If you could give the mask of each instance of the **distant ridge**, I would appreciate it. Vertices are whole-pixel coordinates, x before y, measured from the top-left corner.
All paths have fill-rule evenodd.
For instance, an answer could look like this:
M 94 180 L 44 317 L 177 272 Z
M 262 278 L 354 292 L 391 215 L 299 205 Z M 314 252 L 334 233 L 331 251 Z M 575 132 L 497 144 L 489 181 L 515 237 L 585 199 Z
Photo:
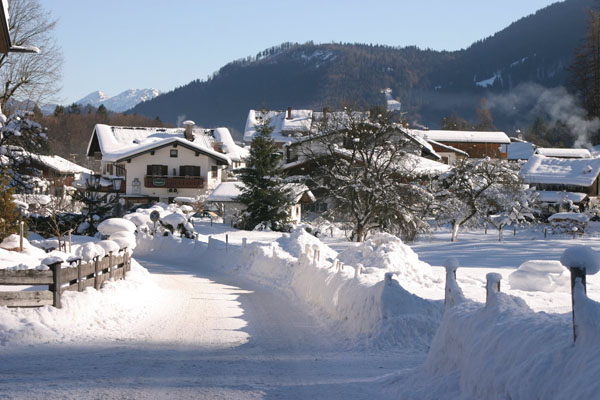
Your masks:
M 109 110 L 117 112 L 123 112 L 128 110 L 140 103 L 146 101 L 153 99 L 160 95 L 160 91 L 157 89 L 129 89 L 115 96 L 110 96 L 101 91 L 97 91 L 93 92 L 79 100 L 75 103 L 82 105 L 91 105 L 95 107 L 99 107 L 102 104 Z
M 240 135 L 249 109 L 311 108 L 317 110 L 325 106 L 336 107 L 344 103 L 385 105 L 386 97 L 380 93 L 381 88 L 391 88 L 410 120 L 434 128 L 439 127 L 442 117 L 455 113 L 465 118 L 474 119 L 477 105 L 482 97 L 505 96 L 522 83 L 532 83 L 543 88 L 567 85 L 570 77 L 566 68 L 570 65 L 574 49 L 581 43 L 586 25 L 586 8 L 596 8 L 596 0 L 567 0 L 553 4 L 517 21 L 494 35 L 476 42 L 466 49 L 452 52 L 416 48 L 358 44 L 299 44 L 287 43 L 265 50 L 254 56 L 228 63 L 207 80 L 196 80 L 153 99 L 137 105 L 130 111 L 151 117 L 159 116 L 163 121 L 175 123 L 182 118 L 194 120 L 197 124 L 208 127 L 227 126 Z M 521 108 L 512 114 L 493 109 L 494 121 L 498 128 L 511 132 L 524 127 L 531 109 L 520 103 Z

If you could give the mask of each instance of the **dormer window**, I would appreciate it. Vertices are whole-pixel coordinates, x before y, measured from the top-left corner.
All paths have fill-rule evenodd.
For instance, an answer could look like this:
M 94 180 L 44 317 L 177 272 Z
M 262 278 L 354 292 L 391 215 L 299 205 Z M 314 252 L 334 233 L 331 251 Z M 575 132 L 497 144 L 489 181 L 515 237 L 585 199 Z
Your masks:
M 174 158 L 178 157 L 178 150 L 174 149 L 171 149 L 170 152 L 170 157 Z

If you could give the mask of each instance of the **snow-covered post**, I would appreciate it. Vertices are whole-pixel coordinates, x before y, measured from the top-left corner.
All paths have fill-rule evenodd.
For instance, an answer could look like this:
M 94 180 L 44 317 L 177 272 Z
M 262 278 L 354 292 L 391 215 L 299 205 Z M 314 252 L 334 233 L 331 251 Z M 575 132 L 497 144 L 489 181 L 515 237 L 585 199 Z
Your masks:
M 19 251 L 22 252 L 23 250 L 23 246 L 24 228 L 24 222 L 22 221 L 21 220 L 19 224 L 20 226 L 20 234 Z
M 69 253 L 73 252 L 72 251 L 72 230 L 71 228 L 68 232 L 69 248 Z
M 444 300 L 445 308 L 453 307 L 463 301 L 464 297 L 463 293 L 456 280 L 456 272 L 459 266 L 459 263 L 457 259 L 453 257 L 444 260 L 444 266 L 446 270 L 445 299 Z
M 490 300 L 495 294 L 500 292 L 500 284 L 502 277 L 499 273 L 488 273 L 486 276 L 486 306 L 489 304 Z
M 305 252 L 307 256 L 307 257 L 311 257 L 312 253 L 311 255 L 311 248 L 310 244 L 306 243 L 308 244 L 305 244 Z
M 94 288 L 97 290 L 101 289 L 100 288 L 100 283 L 99 270 L 100 272 L 99 264 L 100 260 L 98 256 L 97 256 L 93 258 L 94 262 L 94 272 L 95 270 L 94 277 Z
M 228 252 L 229 240 L 228 234 L 224 235 L 226 236 L 226 252 Z
M 212 249 L 213 245 L 213 241 L 212 236 L 209 235 L 208 240 L 208 244 L 207 246 L 209 250 Z
M 247 238 L 245 237 L 243 238 L 242 239 L 242 248 L 245 249 L 247 248 Z
M 385 281 L 387 285 L 391 285 L 392 284 L 393 276 L 396 274 L 392 272 L 388 272 L 386 273 L 385 274 Z
M 364 272 L 364 269 L 363 264 L 359 263 L 358 263 L 355 269 L 355 273 L 354 277 L 356 278 Z
M 583 290 L 584 296 L 586 292 L 586 274 L 596 274 L 600 269 L 600 264 L 598 261 L 598 255 L 591 248 L 584 246 L 574 246 L 565 250 L 562 255 L 560 261 L 564 266 L 570 270 L 571 276 L 572 308 L 573 338 L 575 343 L 578 335 L 578 328 L 576 310 L 578 308 L 575 299 L 577 290 Z
M 546 240 L 547 236 L 547 227 L 544 227 L 544 237 Z
M 319 246 L 316 244 L 315 243 L 312 247 L 314 252 L 314 256 L 313 260 L 316 266 L 319 263 L 320 259 L 320 253 Z
M 514 228 L 514 232 L 513 236 L 516 236 L 516 225 L 512 228 Z

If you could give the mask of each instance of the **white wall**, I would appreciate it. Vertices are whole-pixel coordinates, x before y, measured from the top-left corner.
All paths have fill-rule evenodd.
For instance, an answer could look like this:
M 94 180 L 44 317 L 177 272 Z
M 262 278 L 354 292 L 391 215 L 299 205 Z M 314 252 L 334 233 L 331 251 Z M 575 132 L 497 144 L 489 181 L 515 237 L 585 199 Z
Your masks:
M 130 163 L 126 162 L 121 163 L 125 166 L 126 172 L 126 194 L 133 194 L 132 180 L 137 177 L 141 184 L 140 194 L 145 195 L 162 198 L 175 197 L 180 196 L 193 197 L 205 194 L 210 190 L 212 190 L 220 183 L 223 172 L 223 166 L 219 166 L 218 173 L 216 178 L 212 178 L 211 167 L 217 165 L 216 160 L 200 153 L 197 157 L 196 152 L 180 145 L 176 147 L 169 146 L 155 150 L 155 154 L 146 153 L 140 156 L 132 158 Z M 179 176 L 179 166 L 188 165 L 200 166 L 200 173 L 205 182 L 204 187 L 200 189 L 180 189 L 179 187 L 177 192 L 169 192 L 167 188 L 148 188 L 144 186 L 144 180 L 147 170 L 147 166 L 152 164 L 161 165 L 168 165 L 168 176 Z M 178 149 L 178 157 L 170 157 L 170 150 Z

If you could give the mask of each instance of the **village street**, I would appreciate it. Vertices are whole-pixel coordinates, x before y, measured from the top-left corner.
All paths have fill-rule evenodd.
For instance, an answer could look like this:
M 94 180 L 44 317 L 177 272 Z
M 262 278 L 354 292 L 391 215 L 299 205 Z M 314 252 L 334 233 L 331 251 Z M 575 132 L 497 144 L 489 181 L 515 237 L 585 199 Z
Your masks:
M 423 360 L 424 355 L 351 348 L 345 343 L 343 333 L 329 327 L 327 320 L 315 318 L 304 308 L 268 288 L 205 268 L 166 265 L 140 259 L 141 264 L 151 272 L 152 278 L 160 287 L 158 306 L 133 326 L 123 326 L 123 338 L 119 340 L 14 347 L 3 351 L 0 366 L 0 398 L 23 399 L 68 398 L 120 399 L 129 398 L 233 398 L 237 399 L 272 398 L 386 398 L 393 395 L 385 384 L 379 384 L 402 369 L 413 367 Z

